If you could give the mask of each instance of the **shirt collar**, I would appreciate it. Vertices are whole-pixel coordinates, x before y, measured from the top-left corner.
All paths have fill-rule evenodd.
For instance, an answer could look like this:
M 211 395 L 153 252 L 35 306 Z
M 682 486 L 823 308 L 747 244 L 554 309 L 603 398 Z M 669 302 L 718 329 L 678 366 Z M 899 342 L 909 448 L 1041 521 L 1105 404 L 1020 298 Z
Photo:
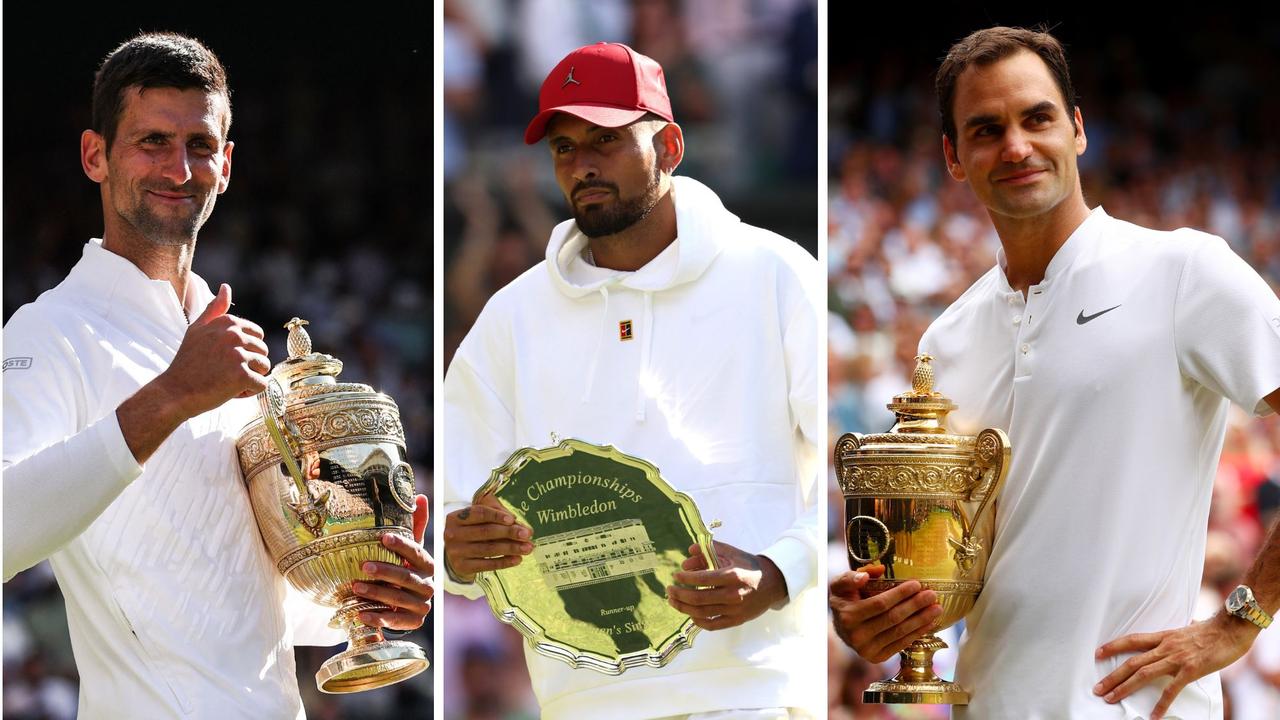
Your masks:
M 184 302 L 180 304 L 170 282 L 150 278 L 131 261 L 102 247 L 102 239 L 95 238 L 86 243 L 81 259 L 72 270 L 69 276 L 85 294 L 87 302 L 97 304 L 104 313 L 114 309 L 123 309 L 185 330 L 190 321 L 195 319 L 214 297 L 206 282 L 193 272 L 189 275 Z
M 1102 207 L 1098 206 L 1092 210 L 1086 218 L 1071 234 L 1054 255 L 1046 268 L 1045 277 L 1038 285 L 1045 285 L 1067 270 L 1086 247 L 1091 246 L 1103 236 L 1103 227 L 1110 218 Z M 1000 269 L 999 278 L 1005 291 L 1014 292 L 1008 282 L 1007 273 L 1007 259 L 1003 246 L 997 248 L 997 262 Z

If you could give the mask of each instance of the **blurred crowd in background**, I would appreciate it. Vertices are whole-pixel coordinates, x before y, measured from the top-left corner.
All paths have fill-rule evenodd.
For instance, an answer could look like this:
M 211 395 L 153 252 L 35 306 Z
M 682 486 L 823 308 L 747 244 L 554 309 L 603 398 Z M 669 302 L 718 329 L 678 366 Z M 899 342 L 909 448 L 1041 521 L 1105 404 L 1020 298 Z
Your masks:
M 846 46 L 831 42 L 828 146 L 829 428 L 831 445 L 843 432 L 884 433 L 894 421 L 884 404 L 908 388 L 919 338 L 931 321 L 994 263 L 999 242 L 987 214 L 964 184 L 951 180 L 944 167 L 933 74 L 951 42 L 990 24 L 1034 24 L 1043 19 L 989 13 L 985 17 L 951 18 L 917 34 Z M 1250 17 L 1172 11 L 1163 18 L 1144 17 L 1136 28 L 1066 17 L 1051 30 L 1066 46 L 1089 144 L 1079 164 L 1087 204 L 1102 205 L 1111 216 L 1161 230 L 1191 226 L 1220 236 L 1274 287 L 1280 288 L 1280 143 L 1271 123 L 1280 111 L 1280 99 L 1271 91 L 1280 79 L 1280 25 Z M 1234 407 L 1215 485 L 1199 619 L 1215 612 L 1251 562 L 1280 502 L 1280 418 L 1253 419 Z M 1222 672 L 1230 719 L 1280 718 L 1280 635 L 1262 632 L 1249 656 Z M 831 718 L 946 717 L 943 707 L 861 706 L 865 685 L 896 673 L 898 659 L 872 667 L 833 637 L 829 650 Z M 830 573 L 834 576 L 849 566 L 843 544 L 843 499 L 831 470 L 829 488 Z M 953 648 L 939 655 L 939 673 L 950 678 L 958 631 L 944 638 Z
M 233 312 L 264 327 L 273 363 L 286 359 L 284 322 L 296 315 L 308 320 L 314 348 L 344 361 L 343 381 L 367 383 L 398 402 L 419 491 L 427 495 L 432 485 L 432 396 L 431 253 L 432 83 L 428 7 L 380 18 L 366 14 L 336 19 L 340 27 L 317 28 L 286 12 L 258 11 L 250 24 L 232 18 L 192 21 L 192 13 L 156 11 L 145 18 L 100 17 L 67 26 L 50 16 L 41 27 L 59 25 L 56 37 L 37 31 L 7 36 L 4 51 L 4 318 L 61 280 L 80 257 L 85 241 L 103 232 L 98 187 L 83 175 L 78 158 L 80 132 L 90 125 L 90 93 L 94 70 L 110 50 L 142 29 L 183 31 L 201 39 L 224 61 L 232 90 L 234 155 L 231 182 L 199 236 L 193 269 L 216 289 L 221 281 L 233 286 Z M 77 677 L 62 599 L 47 561 L 5 583 L 3 595 L 4 718 L 33 720 L 73 718 L 77 707 Z M 313 677 L 322 662 L 343 648 L 298 647 L 298 678 L 309 718 L 315 720 L 400 718 L 430 716 L 433 690 L 430 671 L 387 689 L 340 696 L 319 694 Z M 427 628 L 408 637 L 431 652 L 430 617 Z
M 572 49 L 599 41 L 622 42 L 662 64 L 675 118 L 683 130 L 687 150 L 678 172 L 704 182 L 744 221 L 784 235 L 817 254 L 817 4 L 812 0 L 583 0 L 445 0 L 444 41 L 445 364 L 491 295 L 544 257 L 551 229 L 570 215 L 555 182 L 547 144 L 523 145 L 523 129 L 537 112 L 537 92 L 547 73 Z M 486 603 L 447 595 L 445 602 L 445 716 L 451 720 L 510 720 L 536 717 L 519 634 L 495 621 Z

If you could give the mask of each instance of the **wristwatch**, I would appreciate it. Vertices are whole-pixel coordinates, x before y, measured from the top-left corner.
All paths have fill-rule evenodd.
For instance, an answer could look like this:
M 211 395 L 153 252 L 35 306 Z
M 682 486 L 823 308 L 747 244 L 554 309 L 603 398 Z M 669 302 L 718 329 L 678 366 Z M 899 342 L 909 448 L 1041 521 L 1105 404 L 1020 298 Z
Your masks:
M 1266 629 L 1272 622 L 1272 617 L 1258 605 L 1250 588 L 1244 585 L 1238 585 L 1227 597 L 1225 603 L 1226 610 L 1229 614 L 1248 621 L 1262 629 Z

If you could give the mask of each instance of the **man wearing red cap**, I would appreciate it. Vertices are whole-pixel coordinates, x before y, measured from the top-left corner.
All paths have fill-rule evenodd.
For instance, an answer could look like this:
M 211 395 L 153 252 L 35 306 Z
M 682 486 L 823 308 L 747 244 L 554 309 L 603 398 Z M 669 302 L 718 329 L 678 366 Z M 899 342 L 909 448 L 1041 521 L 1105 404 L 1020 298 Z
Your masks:
M 476 572 L 512 567 L 533 551 L 532 532 L 496 505 L 470 502 L 475 491 L 515 448 L 546 445 L 552 433 L 618 447 L 654 462 L 676 489 L 693 497 L 704 517 L 721 519 L 715 571 L 695 552 L 667 590 L 668 602 L 709 631 L 662 669 L 631 668 L 621 678 L 570 668 L 560 661 L 525 652 L 544 717 L 804 717 L 823 697 L 821 609 L 814 605 L 818 554 L 824 544 L 816 509 L 823 432 L 819 410 L 818 329 L 824 288 L 814 259 L 784 237 L 741 223 L 707 186 L 673 174 L 683 157 L 684 137 L 673 117 L 660 65 L 624 45 L 601 43 L 572 51 L 552 70 L 540 89 L 540 108 L 524 134 L 529 145 L 547 138 L 558 184 L 575 216 L 552 232 L 545 260 L 493 296 L 460 347 L 446 375 L 443 468 L 446 515 L 447 590 L 477 599 Z

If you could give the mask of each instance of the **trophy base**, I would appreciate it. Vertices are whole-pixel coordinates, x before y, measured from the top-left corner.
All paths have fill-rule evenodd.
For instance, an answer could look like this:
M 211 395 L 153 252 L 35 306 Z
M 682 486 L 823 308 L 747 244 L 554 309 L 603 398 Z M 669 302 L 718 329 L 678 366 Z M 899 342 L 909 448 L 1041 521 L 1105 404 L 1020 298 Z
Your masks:
M 948 646 L 931 633 L 916 640 L 900 653 L 901 663 L 899 673 L 890 680 L 872 683 L 863 694 L 863 703 L 892 704 L 935 704 L 968 705 L 969 693 L 958 684 L 940 679 L 932 670 L 932 659 L 935 652 Z
M 969 700 L 969 693 L 955 683 L 940 680 L 933 683 L 901 683 L 889 681 L 872 683 L 863 694 L 863 702 L 870 704 L 934 704 L 967 705 Z
M 316 675 L 317 686 L 320 691 L 332 694 L 339 694 L 365 691 L 390 685 L 412 677 L 427 669 L 430 665 L 422 648 L 411 642 L 386 640 L 351 648 L 325 661 Z

